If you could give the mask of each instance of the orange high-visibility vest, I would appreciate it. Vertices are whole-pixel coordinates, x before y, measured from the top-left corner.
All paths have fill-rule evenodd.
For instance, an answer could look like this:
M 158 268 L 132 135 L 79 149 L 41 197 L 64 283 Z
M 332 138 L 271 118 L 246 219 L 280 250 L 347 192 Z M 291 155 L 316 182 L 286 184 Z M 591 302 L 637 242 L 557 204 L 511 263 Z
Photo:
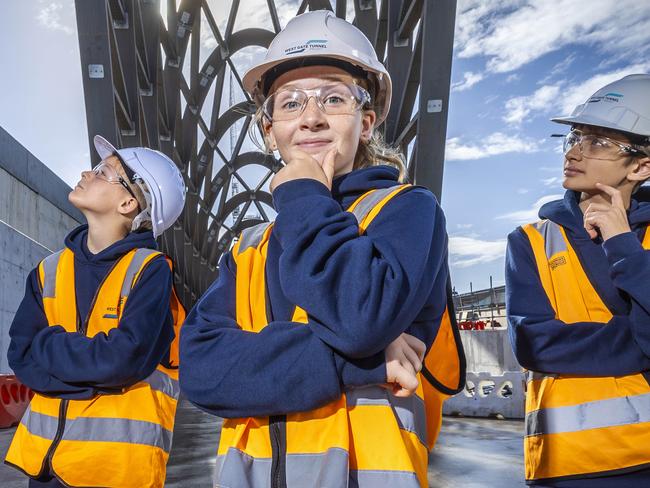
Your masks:
M 117 394 L 99 395 L 87 400 L 63 400 L 38 394 L 34 396 L 18 427 L 5 461 L 35 478 L 50 467 L 57 478 L 69 486 L 88 487 L 163 487 L 174 425 L 174 419 L 179 391 L 178 380 L 178 351 L 179 329 L 185 317 L 185 311 L 172 290 L 171 308 L 176 336 L 170 350 L 170 369 L 160 365 L 149 377 Z M 149 262 L 161 253 L 148 249 L 136 249 L 126 254 L 114 265 L 97 292 L 89 315 L 85 332 L 88 337 L 108 332 L 119 325 L 130 291 Z M 39 275 L 45 312 L 49 325 L 61 325 L 69 332 L 77 332 L 80 325 L 75 301 L 74 254 L 70 249 L 65 249 L 44 259 L 39 266 Z
M 528 371 L 527 376 L 525 454 L 525 474 L 527 480 L 552 480 L 588 477 L 626 471 L 650 463 L 650 386 L 642 374 L 614 377 L 587 377 L 571 375 L 553 375 Z M 532 246 L 542 285 L 555 312 L 555 318 L 566 323 L 568 328 L 577 322 L 595 322 L 606 323 L 612 318 L 612 314 L 600 297 L 589 280 L 578 257 L 561 226 L 548 219 L 522 227 Z M 646 232 L 643 247 L 650 250 L 650 232 Z
M 216 485 L 243 488 L 274 487 L 302 488 L 314 486 L 333 487 L 356 485 L 377 488 L 402 488 L 427 486 L 427 467 L 429 450 L 433 447 L 440 429 L 442 405 L 446 398 L 464 387 L 464 356 L 453 314 L 453 307 L 445 312 L 437 336 L 427 356 L 417 392 L 409 398 L 397 398 L 380 386 L 369 386 L 348 391 L 335 401 L 312 411 L 269 417 L 226 419 L 222 427 L 215 474 Z M 232 250 L 236 266 L 236 308 L 237 322 L 244 331 L 259 332 L 268 324 L 266 286 L 264 278 L 268 244 L 273 224 L 265 223 L 247 229 Z M 410 185 L 402 185 L 391 188 L 370 191 L 359 198 L 349 209 L 357 218 L 361 235 L 388 201 Z M 307 312 L 297 307 L 291 320 L 307 324 Z

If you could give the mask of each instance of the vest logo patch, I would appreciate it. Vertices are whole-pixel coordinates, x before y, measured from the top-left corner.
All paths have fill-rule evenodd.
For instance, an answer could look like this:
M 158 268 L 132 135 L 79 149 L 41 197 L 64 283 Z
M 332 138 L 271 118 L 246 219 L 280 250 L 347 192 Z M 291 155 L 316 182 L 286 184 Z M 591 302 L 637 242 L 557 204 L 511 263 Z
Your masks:
M 119 307 L 112 307 L 108 306 L 110 307 L 106 307 L 106 312 L 108 312 L 103 315 L 103 318 L 114 319 L 118 319 L 119 317 L 118 312 L 119 314 Z
M 550 261 L 549 264 L 551 270 L 553 270 L 562 265 L 566 264 L 566 258 L 563 256 L 558 256 Z
M 116 319 L 120 318 L 120 305 L 119 303 L 117 307 L 106 307 L 106 312 L 102 318 L 107 319 Z

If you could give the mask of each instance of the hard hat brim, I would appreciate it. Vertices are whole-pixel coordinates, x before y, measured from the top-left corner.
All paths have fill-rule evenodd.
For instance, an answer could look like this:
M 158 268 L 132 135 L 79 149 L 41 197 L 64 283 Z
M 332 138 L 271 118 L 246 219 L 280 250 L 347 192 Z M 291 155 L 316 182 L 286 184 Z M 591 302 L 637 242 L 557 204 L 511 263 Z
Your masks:
M 635 136 L 636 137 L 649 137 L 650 134 L 638 134 L 630 132 L 630 127 L 623 127 L 610 121 L 600 118 L 582 114 L 577 116 L 556 117 L 551 119 L 552 122 L 569 125 L 575 125 L 579 124 L 604 128 L 614 130 Z
M 110 142 L 100 135 L 95 135 L 93 139 L 94 146 L 102 161 L 103 160 L 117 153 L 117 150 Z

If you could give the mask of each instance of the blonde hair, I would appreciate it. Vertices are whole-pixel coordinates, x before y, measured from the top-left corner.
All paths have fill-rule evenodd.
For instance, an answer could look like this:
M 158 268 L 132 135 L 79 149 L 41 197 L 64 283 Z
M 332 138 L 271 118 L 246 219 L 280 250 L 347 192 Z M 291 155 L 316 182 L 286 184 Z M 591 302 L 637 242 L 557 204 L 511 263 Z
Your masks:
M 399 182 L 404 182 L 407 176 L 405 159 L 403 153 L 397 148 L 390 146 L 385 142 L 381 133 L 374 131 L 369 141 L 359 141 L 359 145 L 356 152 L 353 170 L 379 165 L 388 165 L 396 168 L 399 172 Z

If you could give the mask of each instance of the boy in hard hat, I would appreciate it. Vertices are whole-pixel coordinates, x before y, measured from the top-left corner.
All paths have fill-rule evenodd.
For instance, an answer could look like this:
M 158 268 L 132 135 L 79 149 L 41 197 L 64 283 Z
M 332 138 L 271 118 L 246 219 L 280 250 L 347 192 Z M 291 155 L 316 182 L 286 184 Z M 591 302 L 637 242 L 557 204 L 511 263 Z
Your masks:
M 221 430 L 214 485 L 244 488 L 362 487 L 366 488 L 427 487 L 427 461 L 440 427 L 443 399 L 463 386 L 462 350 L 446 309 L 448 301 L 447 240 L 444 215 L 431 191 L 403 183 L 404 163 L 399 153 L 383 144 L 373 129 L 387 117 L 391 95 L 390 76 L 362 31 L 324 9 L 294 17 L 272 42 L 264 60 L 245 74 L 242 84 L 258 104 L 257 116 L 268 151 L 277 150 L 286 164 L 270 183 L 278 219 L 245 230 L 230 253 L 221 260 L 219 277 L 189 313 L 181 339 L 181 385 L 190 400 L 205 410 L 227 418 Z
M 647 288 L 650 277 L 650 205 L 642 184 L 650 177 L 650 75 L 635 73 L 605 86 L 576 108 L 571 116 L 552 119 L 571 128 L 564 142 L 563 187 L 567 189 L 564 199 L 548 203 L 539 210 L 540 221 L 520 227 L 509 236 L 506 263 L 507 310 L 513 348 L 520 364 L 528 370 L 526 408 L 525 473 L 528 485 L 560 487 L 650 487 L 650 295 Z
M 85 215 L 87 222 L 67 235 L 64 249 L 45 258 L 27 279 L 26 291 L 10 329 L 9 363 L 18 378 L 36 393 L 18 427 L 5 461 L 30 476 L 29 487 L 56 486 L 163 487 L 179 390 L 177 382 L 179 328 L 185 314 L 173 288 L 171 260 L 157 250 L 155 238 L 174 223 L 184 207 L 185 185 L 176 165 L 162 153 L 146 148 L 117 149 L 98 135 L 93 141 L 102 161 L 93 170 L 83 171 L 68 200 Z

